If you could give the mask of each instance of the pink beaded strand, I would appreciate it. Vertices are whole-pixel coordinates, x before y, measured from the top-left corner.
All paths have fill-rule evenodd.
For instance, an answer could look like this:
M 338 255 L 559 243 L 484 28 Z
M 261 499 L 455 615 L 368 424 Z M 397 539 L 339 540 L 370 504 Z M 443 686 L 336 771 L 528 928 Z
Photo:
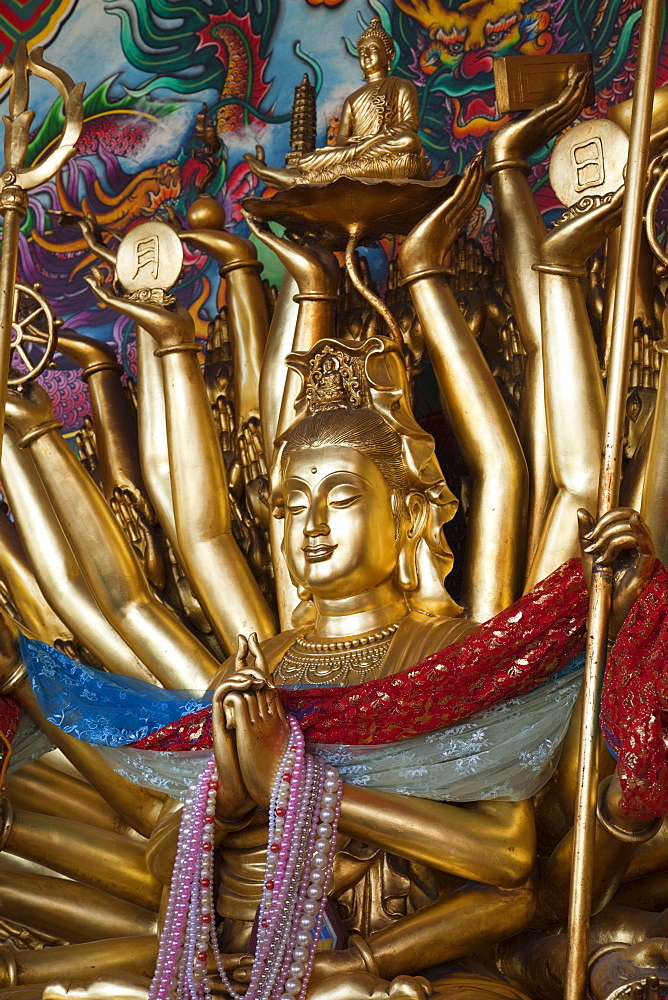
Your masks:
M 257 945 L 245 1000 L 303 1000 L 312 971 L 331 879 L 341 798 L 341 781 L 336 769 L 305 753 L 302 733 L 295 716 L 288 716 L 291 737 L 274 780 L 270 802 L 268 849 L 262 899 L 258 911 Z M 149 1000 L 167 1000 L 173 991 L 178 1000 L 210 1000 L 211 990 L 207 977 L 209 946 L 222 981 L 234 1000 L 244 1000 L 229 981 L 217 943 L 213 883 L 213 835 L 218 780 L 213 756 L 188 794 L 183 810 L 175 863 Z

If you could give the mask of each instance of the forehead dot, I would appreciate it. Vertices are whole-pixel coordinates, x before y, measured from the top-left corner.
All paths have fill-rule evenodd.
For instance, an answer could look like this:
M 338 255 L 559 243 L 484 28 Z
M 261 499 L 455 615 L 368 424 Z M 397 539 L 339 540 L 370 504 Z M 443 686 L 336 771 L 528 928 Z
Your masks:
M 317 473 L 317 469 L 316 467 L 312 467 L 310 471 L 311 471 L 312 474 L 316 474 Z

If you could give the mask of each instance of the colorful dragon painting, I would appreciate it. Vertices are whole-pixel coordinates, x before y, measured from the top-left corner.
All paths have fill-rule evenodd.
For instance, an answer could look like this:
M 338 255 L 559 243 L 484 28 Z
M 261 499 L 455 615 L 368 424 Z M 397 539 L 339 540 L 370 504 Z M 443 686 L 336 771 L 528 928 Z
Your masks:
M 629 95 L 630 71 L 635 59 L 641 0 L 465 0 L 461 3 L 438 0 L 394 0 L 392 28 L 402 47 L 402 65 L 420 87 L 426 145 L 434 155 L 451 157 L 451 168 L 459 170 L 494 129 L 507 119 L 495 109 L 493 67 L 496 57 L 518 54 L 538 55 L 550 52 L 590 51 L 593 56 L 599 115 L 613 101 Z M 663 62 L 662 77 L 668 76 L 668 63 Z

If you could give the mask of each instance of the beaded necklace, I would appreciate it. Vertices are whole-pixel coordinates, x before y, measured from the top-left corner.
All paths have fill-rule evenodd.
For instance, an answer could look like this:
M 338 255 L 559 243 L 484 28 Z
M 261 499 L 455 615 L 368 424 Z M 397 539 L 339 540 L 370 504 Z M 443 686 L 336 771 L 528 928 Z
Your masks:
M 293 644 L 285 653 L 275 672 L 275 680 L 283 685 L 316 684 L 342 685 L 361 682 L 378 673 L 389 651 L 394 634 L 400 623 L 394 623 L 374 633 L 349 639 L 328 641 L 298 637 Z
M 269 815 L 269 837 L 263 894 L 259 910 L 257 945 L 246 1000 L 304 1000 L 323 921 L 334 858 L 342 785 L 337 769 L 304 752 L 304 739 L 295 716 L 288 716 L 291 738 L 277 772 L 272 791 Z M 174 868 L 154 976 L 148 1000 L 168 1000 L 172 993 L 179 1000 L 210 1000 L 211 987 L 206 974 L 210 947 L 221 981 L 234 1000 L 244 1000 L 230 984 L 217 943 L 213 889 L 213 836 L 218 780 L 213 756 L 190 790 L 183 809 Z

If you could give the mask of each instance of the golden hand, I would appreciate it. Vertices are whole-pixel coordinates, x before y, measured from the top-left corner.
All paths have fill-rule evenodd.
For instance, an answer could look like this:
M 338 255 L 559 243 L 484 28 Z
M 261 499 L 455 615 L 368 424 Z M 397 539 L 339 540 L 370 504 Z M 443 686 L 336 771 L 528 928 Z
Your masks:
M 432 994 L 432 987 L 428 980 L 421 976 L 399 976 L 391 981 L 384 980 L 367 972 L 336 974 L 311 987 L 308 992 L 308 1000 L 424 1000 Z M 320 952 L 316 957 L 316 963 L 325 954 Z
M 591 73 L 570 70 L 568 84 L 556 99 L 540 106 L 523 117 L 513 120 L 494 132 L 487 148 L 487 167 L 491 166 L 502 161 L 518 159 L 523 160 L 540 149 L 565 128 L 577 117 L 584 106 Z
M 273 250 L 297 283 L 300 295 L 315 292 L 333 295 L 337 294 L 340 274 L 339 265 L 332 251 L 319 243 L 298 243 L 276 236 L 266 223 L 252 217 L 242 208 L 242 212 L 252 232 L 264 243 Z
M 252 689 L 256 690 L 266 686 L 274 688 L 275 684 L 255 632 L 247 638 L 239 633 L 237 649 L 231 669 L 224 666 L 213 679 L 212 686 L 214 690 L 214 702 L 219 699 L 222 703 L 230 692 L 235 691 L 242 692 Z
M 251 418 L 242 427 L 238 439 L 241 465 L 244 482 L 247 486 L 259 477 L 267 475 L 266 463 L 264 458 L 260 422 L 257 418 Z
M 154 517 L 145 498 L 139 490 L 134 491 L 116 486 L 110 499 L 110 506 L 142 565 L 145 574 L 150 583 L 159 591 L 163 590 L 166 584 L 166 568 L 158 546 L 157 528 Z
M 8 390 L 5 415 L 6 421 L 19 435 L 23 435 L 38 426 L 53 420 L 54 416 L 51 399 L 44 389 L 35 382 L 26 384 L 20 391 Z
M 624 194 L 624 187 L 617 190 L 609 201 L 603 201 L 584 211 L 557 225 L 548 233 L 541 245 L 541 261 L 545 263 L 569 266 L 582 266 L 618 225 L 621 216 Z
M 214 678 L 213 686 L 212 717 L 214 751 L 219 779 L 217 802 L 217 815 L 224 821 L 235 820 L 249 812 L 256 805 L 249 795 L 242 773 L 234 730 L 234 720 L 231 715 L 232 709 L 225 703 L 232 692 L 242 692 L 263 687 L 273 683 L 268 675 L 266 664 L 254 633 L 248 639 L 239 634 L 233 674 L 219 682 Z
M 60 225 L 66 227 L 77 226 L 80 230 L 82 237 L 96 256 L 104 260 L 112 266 L 115 266 L 116 254 L 104 243 L 101 230 L 97 218 L 90 212 L 85 212 L 81 214 L 66 212 L 51 212 L 50 214 L 59 217 Z
M 597 1000 L 605 1000 L 616 988 L 636 980 L 654 976 L 659 977 L 664 985 L 668 980 L 668 940 L 664 938 L 651 938 L 639 943 L 603 955 L 594 962 L 590 974 L 590 991 Z M 664 995 L 665 986 L 659 990 L 651 990 L 651 984 L 647 984 L 640 995 L 648 1000 L 653 996 Z
M 223 230 L 194 229 L 176 231 L 181 240 L 201 249 L 223 266 L 230 263 L 243 259 L 250 261 L 257 260 L 256 251 L 250 241 L 245 238 Z
M 420 271 L 435 267 L 439 267 L 479 200 L 482 189 L 484 174 L 483 154 L 479 152 L 467 166 L 453 193 L 446 198 L 443 203 L 421 220 L 403 241 L 399 254 L 399 260 L 404 276 L 408 276 Z
M 276 690 L 265 686 L 260 689 L 243 693 L 234 691 L 225 698 L 224 709 L 227 727 L 236 729 L 236 741 L 242 776 L 248 792 L 255 803 L 264 809 L 269 807 L 272 789 L 278 768 L 290 738 L 289 726 Z
M 651 579 L 655 558 L 654 546 L 648 530 L 638 513 L 630 508 L 616 508 L 603 515 L 596 524 L 589 513 L 581 507 L 578 511 L 578 517 L 583 569 L 586 579 L 590 582 L 593 565 L 610 566 L 617 561 L 614 576 L 610 626 L 611 636 L 617 635 L 628 613 Z
M 187 311 L 178 306 L 173 310 L 145 301 L 139 301 L 114 295 L 106 284 L 100 271 L 94 267 L 89 275 L 85 276 L 85 280 L 99 299 L 107 305 L 131 318 L 137 324 L 148 331 L 161 348 L 171 347 L 184 343 L 194 342 L 194 323 Z

